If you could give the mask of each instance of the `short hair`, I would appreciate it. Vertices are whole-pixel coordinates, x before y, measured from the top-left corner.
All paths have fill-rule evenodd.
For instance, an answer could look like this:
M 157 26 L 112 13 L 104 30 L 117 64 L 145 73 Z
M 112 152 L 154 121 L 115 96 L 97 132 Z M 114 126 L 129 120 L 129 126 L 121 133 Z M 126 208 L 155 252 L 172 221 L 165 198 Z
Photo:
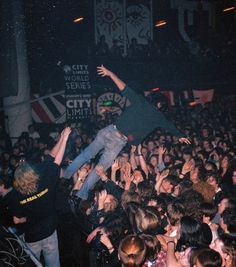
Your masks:
M 216 205 L 215 205 L 212 203 L 205 202 L 201 204 L 200 207 L 200 211 L 203 213 L 201 214 L 207 216 L 205 217 L 210 217 L 210 220 L 212 220 L 216 214 L 217 213 L 217 209 Z
M 225 224 L 227 225 L 227 229 L 229 233 L 231 233 L 236 234 L 236 210 L 232 208 L 226 208 L 221 215 L 222 218 L 224 223 Z
M 141 266 L 145 260 L 146 252 L 146 247 L 145 243 L 143 239 L 136 235 L 129 235 L 122 239 L 119 245 L 118 252 L 121 261 L 124 267 L 130 267 L 132 266 L 135 267 Z
M 28 163 L 26 162 L 22 164 L 15 170 L 14 176 L 14 180 L 13 184 L 15 189 L 19 192 L 24 195 L 29 195 L 37 192 L 38 186 L 39 176 L 32 166 Z
M 137 187 L 139 195 L 143 198 L 151 197 L 154 191 L 154 185 L 150 183 L 150 180 L 145 180 L 141 182 L 137 185 Z
M 122 205 L 123 209 L 126 209 L 127 208 L 127 204 L 130 202 L 142 203 L 141 202 L 141 198 L 139 194 L 135 192 L 128 191 L 124 191 L 121 197 L 121 207 Z
M 184 215 L 184 205 L 183 207 L 182 203 L 176 201 L 169 204 L 168 203 L 167 210 L 167 216 L 170 223 L 170 225 L 175 226 L 179 224 L 180 220 Z
M 220 254 L 216 251 L 212 249 L 208 248 L 203 248 L 193 252 L 192 259 L 193 257 L 193 264 L 196 264 L 198 260 L 198 262 L 202 265 L 200 266 L 213 267 L 221 267 L 222 265 L 222 259 Z
M 214 178 L 214 179 L 218 185 L 219 184 L 220 184 L 221 179 L 220 175 L 216 172 L 212 171 L 207 171 L 206 175 L 206 179 L 207 181 L 210 177 Z

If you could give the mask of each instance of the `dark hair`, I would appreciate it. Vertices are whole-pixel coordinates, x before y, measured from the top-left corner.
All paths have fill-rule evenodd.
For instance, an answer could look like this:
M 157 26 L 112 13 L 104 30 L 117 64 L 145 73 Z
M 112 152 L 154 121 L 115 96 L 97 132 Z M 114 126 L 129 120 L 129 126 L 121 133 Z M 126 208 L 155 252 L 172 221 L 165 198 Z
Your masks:
M 206 180 L 210 178 L 210 177 L 214 178 L 214 179 L 218 185 L 219 184 L 220 184 L 221 179 L 218 173 L 213 171 L 207 171 L 206 174 Z
M 224 223 L 225 224 L 227 225 L 227 229 L 229 233 L 233 233 L 236 234 L 236 210 L 232 208 L 226 208 L 221 215 L 222 218 Z
M 185 216 L 181 218 L 180 223 L 180 237 L 177 244 L 177 250 L 181 250 L 186 249 L 190 247 L 197 247 L 195 248 L 204 247 L 205 245 L 205 243 L 203 239 L 203 235 L 202 228 L 203 230 L 201 223 L 200 223 L 191 217 L 187 216 Z
M 0 186 L 4 185 L 4 188 L 7 189 L 8 189 L 13 186 L 13 177 L 10 176 L 2 173 L 0 173 Z
M 203 204 L 203 196 L 199 193 L 191 189 L 190 189 L 181 194 L 181 195 L 180 199 L 184 206 L 185 214 L 186 215 L 194 218 L 200 221 L 201 221 L 200 206 L 202 202 Z
M 180 220 L 184 215 L 184 207 L 181 202 L 179 202 L 175 201 L 175 202 L 168 204 L 167 209 L 167 216 L 170 223 L 170 225 L 175 226 L 179 224 Z
M 142 199 L 149 197 L 151 197 L 154 191 L 154 185 L 150 183 L 150 180 L 145 180 L 141 182 L 137 185 L 138 192 Z
M 231 260 L 232 267 L 236 267 L 236 238 L 234 234 L 232 237 L 232 235 L 224 233 L 223 231 L 219 231 L 218 233 L 219 235 L 219 239 L 223 242 L 224 246 L 222 249 L 224 253 L 226 253 L 230 256 Z
M 157 253 L 161 250 L 161 246 L 160 241 L 155 237 L 157 236 L 142 234 L 140 237 L 144 240 L 146 247 L 147 251 L 146 252 L 146 260 L 153 261 L 156 259 L 157 255 Z
M 197 264 L 197 260 L 203 267 L 221 267 L 222 265 L 222 259 L 219 253 L 209 248 L 205 248 L 197 250 L 196 250 L 193 252 L 192 259 L 193 264 Z
M 210 217 L 210 220 L 212 220 L 216 214 L 217 213 L 217 209 L 216 205 L 215 205 L 212 203 L 205 202 L 201 204 L 200 207 L 200 211 L 203 213 L 201 214 L 207 216 L 205 217 Z

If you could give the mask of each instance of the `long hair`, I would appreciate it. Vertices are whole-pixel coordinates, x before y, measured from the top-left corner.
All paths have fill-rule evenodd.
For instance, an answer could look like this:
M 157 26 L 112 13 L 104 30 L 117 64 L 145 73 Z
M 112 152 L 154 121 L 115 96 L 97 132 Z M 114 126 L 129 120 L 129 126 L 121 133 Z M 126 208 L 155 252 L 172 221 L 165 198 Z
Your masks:
M 122 240 L 121 241 L 119 245 L 118 252 L 120 259 L 124 267 L 137 267 L 142 265 L 145 259 L 146 253 L 146 247 L 145 243 L 143 239 L 136 235 L 128 235 Z
M 36 193 L 38 188 L 39 175 L 38 175 L 29 163 L 22 163 L 16 170 L 14 176 L 14 180 L 13 184 L 15 189 L 19 192 L 24 195 L 30 195 Z

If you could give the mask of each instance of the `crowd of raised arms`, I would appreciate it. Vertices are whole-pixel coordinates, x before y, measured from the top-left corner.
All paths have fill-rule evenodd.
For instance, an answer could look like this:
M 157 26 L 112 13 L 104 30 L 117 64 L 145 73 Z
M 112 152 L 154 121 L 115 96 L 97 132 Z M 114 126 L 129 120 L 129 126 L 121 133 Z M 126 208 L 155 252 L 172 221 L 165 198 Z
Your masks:
M 20 167 L 34 163 L 39 165 L 48 161 L 48 157 L 55 159 L 53 164 L 61 167 L 53 184 L 48 185 L 56 188 L 55 204 L 58 220 L 59 245 L 61 265 L 68 266 L 102 266 L 185 267 L 195 266 L 236 267 L 236 123 L 235 98 L 231 96 L 218 99 L 204 106 L 181 106 L 169 108 L 167 115 L 184 135 L 190 140 L 191 144 L 179 143 L 178 138 L 168 133 L 165 129 L 157 128 L 138 145 L 126 145 L 118 155 L 110 167 L 106 170 L 99 163 L 99 154 L 84 164 L 68 179 L 64 179 L 64 171 L 73 159 L 86 149 L 100 129 L 113 122 L 114 117 L 111 113 L 104 117 L 97 117 L 72 127 L 73 131 L 67 126 L 62 133 L 60 127 L 56 125 L 52 131 L 46 135 L 30 124 L 28 132 L 24 132 L 13 146 L 8 136 L 1 127 L 0 146 L 0 164 L 1 174 L 0 178 L 1 208 L 1 225 L 14 226 L 22 237 L 25 230 L 23 226 L 29 222 L 28 213 L 9 208 L 9 201 L 3 201 L 12 189 L 28 197 L 20 202 L 24 204 L 33 200 L 30 196 L 37 192 L 37 199 L 47 192 L 29 185 L 30 181 L 21 179 Z M 87 198 L 82 199 L 77 196 L 87 177 L 94 169 L 99 179 L 90 191 Z M 36 241 L 30 236 L 28 243 Z M 49 171 L 47 179 L 51 179 Z M 67 244 L 70 252 L 66 251 Z M 69 254 L 70 258 L 65 257 Z

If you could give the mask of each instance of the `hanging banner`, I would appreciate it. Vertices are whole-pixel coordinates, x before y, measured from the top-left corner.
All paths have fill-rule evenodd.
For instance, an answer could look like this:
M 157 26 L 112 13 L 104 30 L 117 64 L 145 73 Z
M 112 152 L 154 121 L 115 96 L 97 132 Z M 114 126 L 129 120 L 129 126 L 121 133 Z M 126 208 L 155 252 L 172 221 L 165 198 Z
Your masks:
M 126 23 L 127 39 L 127 43 L 130 44 L 132 39 L 134 38 L 136 39 L 138 44 L 146 45 L 148 42 L 148 40 L 153 38 L 153 34 L 152 7 L 152 1 L 150 0 L 130 0 L 126 2 Z
M 67 122 L 77 122 L 78 120 L 90 118 L 89 117 L 94 114 L 94 108 L 93 102 L 94 100 L 93 93 L 91 90 L 91 85 L 89 68 L 88 64 L 69 64 L 63 66 L 64 77 L 65 85 L 65 95 L 66 117 Z
M 71 95 L 66 95 L 66 115 L 67 121 L 72 122 L 76 122 L 79 120 L 89 118 L 94 113 L 93 110 L 93 99 L 92 94 L 75 94 Z
M 125 25 L 124 21 L 125 17 L 125 13 L 124 6 L 125 0 L 118 0 L 114 1 L 108 0 L 94 0 L 95 20 L 95 40 L 97 45 L 100 45 L 101 38 L 104 38 L 106 43 L 107 43 L 109 48 L 112 48 L 113 40 L 117 40 L 119 45 L 124 46 L 125 32 Z

